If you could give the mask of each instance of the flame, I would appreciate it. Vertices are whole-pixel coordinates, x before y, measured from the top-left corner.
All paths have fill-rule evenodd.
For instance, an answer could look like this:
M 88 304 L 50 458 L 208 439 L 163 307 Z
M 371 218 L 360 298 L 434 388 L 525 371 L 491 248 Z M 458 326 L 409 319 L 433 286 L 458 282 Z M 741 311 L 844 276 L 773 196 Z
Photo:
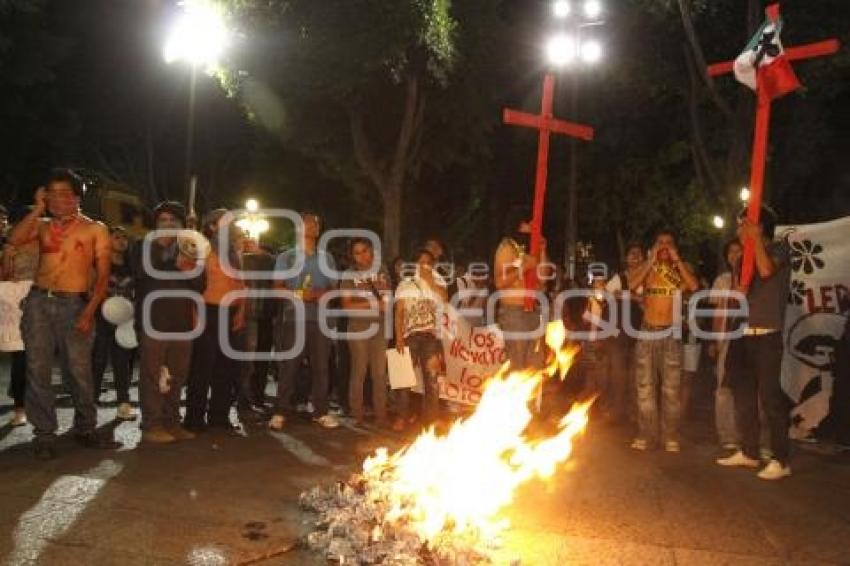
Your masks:
M 581 348 L 577 344 L 565 346 L 567 332 L 562 319 L 548 323 L 546 332 L 545 341 L 553 354 L 546 370 L 546 375 L 553 375 L 557 372 L 562 381 L 565 379 L 568 371 Z
M 558 368 L 565 373 L 578 350 L 563 347 L 566 334 L 562 325 L 548 327 L 546 343 L 556 352 L 551 365 L 542 371 L 508 372 L 507 365 L 490 379 L 475 412 L 467 418 L 456 422 L 444 436 L 437 435 L 433 428 L 425 431 L 410 445 L 393 454 L 383 447 L 364 462 L 363 473 L 368 496 L 374 501 L 384 501 L 388 507 L 385 517 L 388 522 L 413 530 L 423 541 L 433 544 L 446 536 L 459 536 L 491 544 L 510 523 L 499 514 L 512 502 L 516 488 L 531 479 L 550 479 L 559 465 L 570 457 L 573 447 L 573 439 L 585 429 L 592 400 L 574 406 L 558 423 L 556 433 L 543 439 L 530 439 L 526 430 L 533 417 L 529 405 L 546 375 Z

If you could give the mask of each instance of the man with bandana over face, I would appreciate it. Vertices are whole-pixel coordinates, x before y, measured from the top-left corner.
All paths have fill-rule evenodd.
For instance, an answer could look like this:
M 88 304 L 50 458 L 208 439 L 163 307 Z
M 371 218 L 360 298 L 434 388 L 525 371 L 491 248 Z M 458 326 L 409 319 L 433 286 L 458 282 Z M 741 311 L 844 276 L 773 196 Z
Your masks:
M 23 303 L 22 330 L 27 353 L 27 376 L 26 413 L 34 428 L 36 456 L 41 459 L 55 458 L 55 438 L 58 426 L 51 380 L 54 355 L 58 351 L 64 367 L 68 369 L 69 384 L 75 408 L 73 434 L 81 445 L 91 448 L 116 448 L 116 442 L 97 436 L 95 429 L 97 423 L 91 362 L 95 314 L 106 296 L 111 264 L 111 244 L 106 226 L 81 214 L 80 202 L 85 190 L 83 182 L 72 170 L 58 169 L 51 172 L 44 186 L 36 191 L 34 208 L 13 230 L 8 239 L 13 246 L 20 246 L 38 240 L 40 260 L 32 290 Z M 94 286 L 89 285 L 93 269 L 95 273 Z
M 136 321 L 139 328 L 140 376 L 139 390 L 142 418 L 143 441 L 149 443 L 167 443 L 194 438 L 194 434 L 181 427 L 179 409 L 181 391 L 188 378 L 193 343 L 191 333 L 196 326 L 197 314 L 196 302 L 190 297 L 194 294 L 199 297 L 204 290 L 205 280 L 202 273 L 194 276 L 188 273 L 194 270 L 204 241 L 199 232 L 183 231 L 186 221 L 186 210 L 179 202 L 165 201 L 156 206 L 153 212 L 156 232 L 151 234 L 143 245 L 137 246 L 130 262 L 136 284 Z M 153 298 L 153 293 L 172 294 Z

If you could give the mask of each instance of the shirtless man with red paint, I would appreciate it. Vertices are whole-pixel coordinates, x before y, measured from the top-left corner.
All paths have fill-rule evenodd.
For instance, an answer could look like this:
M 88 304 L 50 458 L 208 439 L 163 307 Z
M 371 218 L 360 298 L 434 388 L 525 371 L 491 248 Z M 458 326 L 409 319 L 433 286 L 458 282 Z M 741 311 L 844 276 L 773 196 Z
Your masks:
M 54 354 L 58 351 L 69 370 L 69 384 L 75 408 L 73 433 L 79 443 L 88 448 L 113 448 L 116 443 L 101 438 L 95 433 L 96 419 L 91 361 L 94 317 L 106 295 L 110 269 L 111 245 L 106 226 L 81 214 L 80 201 L 84 193 L 84 183 L 73 171 L 61 169 L 52 171 L 46 183 L 36 192 L 33 210 L 15 228 L 8 239 L 12 245 L 22 245 L 37 240 L 39 244 L 40 260 L 33 287 L 23 305 L 22 331 L 27 352 L 27 378 L 26 411 L 35 433 L 35 455 L 42 460 L 55 457 L 54 443 L 58 426 L 51 382 Z M 91 282 L 93 271 L 95 275 L 93 288 Z M 45 211 L 50 213 L 50 218 L 44 218 Z

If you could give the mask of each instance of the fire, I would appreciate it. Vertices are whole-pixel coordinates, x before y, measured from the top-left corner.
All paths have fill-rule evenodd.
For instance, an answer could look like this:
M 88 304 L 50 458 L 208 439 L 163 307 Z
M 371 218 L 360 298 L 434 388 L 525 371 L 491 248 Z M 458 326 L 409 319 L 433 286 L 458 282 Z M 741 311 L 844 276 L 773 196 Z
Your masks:
M 507 372 L 507 366 L 489 380 L 476 411 L 467 418 L 456 422 L 444 436 L 440 436 L 432 429 L 426 430 L 410 445 L 393 454 L 382 448 L 364 462 L 363 471 L 367 497 L 386 506 L 385 520 L 393 525 L 406 527 L 434 548 L 446 537 L 460 537 L 476 546 L 493 544 L 510 524 L 499 514 L 512 502 L 517 486 L 536 478 L 547 480 L 572 453 L 573 439 L 586 428 L 591 401 L 576 405 L 559 421 L 556 433 L 543 439 L 530 439 L 527 429 L 533 417 L 529 406 L 548 371 L 568 369 L 577 350 L 562 348 L 566 333 L 558 335 L 557 325 L 547 331 L 547 344 L 558 347 L 549 368 L 540 372 Z

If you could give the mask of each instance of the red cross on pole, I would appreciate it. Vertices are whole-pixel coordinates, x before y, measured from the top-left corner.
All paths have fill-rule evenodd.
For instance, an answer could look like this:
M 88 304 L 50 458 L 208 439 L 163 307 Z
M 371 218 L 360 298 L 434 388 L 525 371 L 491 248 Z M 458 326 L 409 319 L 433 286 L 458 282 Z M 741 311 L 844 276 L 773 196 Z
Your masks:
M 503 120 L 506 124 L 531 128 L 539 130 L 538 150 L 531 230 L 530 254 L 539 259 L 542 245 L 542 232 L 545 196 L 547 183 L 549 147 L 551 134 L 566 135 L 589 141 L 594 138 L 594 131 L 591 127 L 554 118 L 553 113 L 554 88 L 555 80 L 553 75 L 547 73 L 544 77 L 541 110 L 540 114 L 536 115 L 509 109 L 504 109 Z M 525 274 L 526 289 L 530 291 L 536 290 L 538 281 L 536 270 L 531 270 Z M 534 298 L 529 295 L 526 299 L 526 308 L 533 308 Z
M 749 190 L 750 194 L 747 211 L 747 218 L 755 224 L 759 221 L 762 198 L 772 100 L 761 87 L 763 80 L 757 80 L 757 104 Z M 809 59 L 834 54 L 839 50 L 840 44 L 835 39 L 784 49 L 784 56 L 789 62 Z M 745 288 L 751 283 L 755 264 L 754 242 L 750 240 L 744 242 L 744 255 L 742 263 L 741 283 Z M 707 70 L 710 77 L 731 73 L 735 67 L 732 61 L 709 65 Z M 770 21 L 776 22 L 779 17 L 779 4 L 773 4 L 765 10 Z M 764 67 L 758 67 L 756 71 L 760 78 L 765 71 Z

